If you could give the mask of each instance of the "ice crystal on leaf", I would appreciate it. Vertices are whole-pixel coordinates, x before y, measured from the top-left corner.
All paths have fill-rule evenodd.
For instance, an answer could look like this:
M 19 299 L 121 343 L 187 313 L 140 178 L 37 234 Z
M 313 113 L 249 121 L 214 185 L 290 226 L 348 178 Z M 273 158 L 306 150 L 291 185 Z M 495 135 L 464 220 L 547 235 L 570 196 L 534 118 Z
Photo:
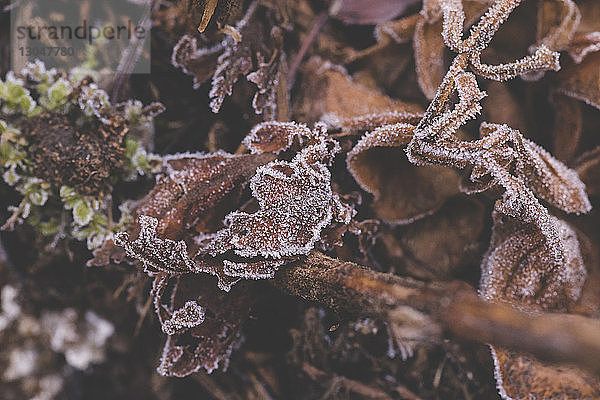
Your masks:
M 548 242 L 539 228 L 532 224 L 523 224 L 514 219 L 496 212 L 494 216 L 494 230 L 488 254 L 484 258 L 480 288 L 481 295 L 488 300 L 508 302 L 519 307 L 533 307 L 533 309 L 556 310 L 565 311 L 577 301 L 582 289 L 586 274 L 576 234 L 568 224 L 551 215 L 550 222 L 558 233 L 561 247 L 563 263 L 556 264 L 551 248 L 557 244 Z
M 264 122 L 255 126 L 243 140 L 243 144 L 253 153 L 262 153 L 271 152 L 277 154 L 288 149 L 292 146 L 294 139 L 301 142 L 301 137 L 311 136 L 311 131 L 306 125 L 293 122 Z
M 183 275 L 174 279 L 175 285 L 170 300 L 163 302 L 161 297 L 155 292 L 155 303 L 159 317 L 163 324 L 167 323 L 168 331 L 170 322 L 181 309 L 192 308 L 192 318 L 186 324 L 185 329 L 174 332 L 167 338 L 157 371 L 162 375 L 184 377 L 203 368 L 209 373 L 218 368 L 226 369 L 233 349 L 240 341 L 240 326 L 248 314 L 249 308 L 252 303 L 251 293 L 246 286 L 238 285 L 230 294 L 219 290 L 211 279 L 196 275 Z M 204 316 L 201 323 L 197 324 L 201 313 L 199 303 L 204 312 Z
M 187 328 L 192 328 L 200 324 L 204 321 L 205 315 L 203 308 L 193 301 L 187 301 L 183 307 L 174 311 L 172 314 L 171 318 L 163 322 L 162 325 L 163 332 L 170 336 L 180 332 Z
M 340 149 L 336 142 L 324 138 L 324 133 L 318 126 L 312 134 L 312 141 L 289 162 L 283 161 L 274 161 L 257 169 L 256 174 L 250 181 L 251 192 L 258 202 L 259 210 L 251 214 L 239 211 L 229 214 L 225 220 L 226 228 L 216 233 L 212 241 L 199 252 L 214 257 L 225 253 L 225 274 L 255 279 L 272 276 L 285 258 L 307 254 L 321 237 L 321 232 L 332 220 L 337 211 L 346 210 L 338 206 L 331 188 L 329 169 L 323 163 Z M 250 263 L 245 271 L 242 264 L 233 260 L 229 260 L 226 253 L 232 251 L 235 256 L 247 259 L 258 257 L 265 259 L 257 264 Z

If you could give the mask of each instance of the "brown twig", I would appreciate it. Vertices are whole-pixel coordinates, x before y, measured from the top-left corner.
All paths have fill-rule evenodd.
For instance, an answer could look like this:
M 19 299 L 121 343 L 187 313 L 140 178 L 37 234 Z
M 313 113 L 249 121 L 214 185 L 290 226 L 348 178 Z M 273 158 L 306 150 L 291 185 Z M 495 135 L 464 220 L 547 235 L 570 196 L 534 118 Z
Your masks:
M 323 304 L 344 316 L 352 317 L 369 315 L 383 317 L 402 334 L 410 333 L 409 339 L 432 343 L 440 343 L 446 334 L 458 339 L 487 343 L 521 352 L 529 353 L 543 361 L 561 363 L 572 363 L 600 375 L 600 321 L 582 316 L 552 313 L 529 314 L 515 309 L 507 305 L 489 303 L 480 298 L 471 287 L 463 281 L 427 283 L 371 270 L 350 262 L 346 262 L 313 252 L 302 262 L 279 271 L 273 283 L 284 292 Z

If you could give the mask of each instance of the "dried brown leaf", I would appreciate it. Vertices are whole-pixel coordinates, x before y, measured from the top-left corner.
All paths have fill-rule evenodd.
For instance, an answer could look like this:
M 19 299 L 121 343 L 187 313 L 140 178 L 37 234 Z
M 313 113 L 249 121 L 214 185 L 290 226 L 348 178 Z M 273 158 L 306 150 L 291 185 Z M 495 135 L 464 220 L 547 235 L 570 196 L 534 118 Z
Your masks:
M 537 45 L 544 45 L 552 50 L 559 51 L 564 50 L 569 44 L 578 26 L 581 19 L 581 14 L 578 7 L 573 0 L 544 0 L 539 2 L 538 7 Z
M 426 98 L 433 99 L 442 80 L 446 70 L 444 62 L 445 46 L 442 34 L 442 20 L 440 19 L 432 23 L 428 22 L 425 18 L 421 18 L 417 23 L 415 27 L 415 35 L 413 41 L 414 53 L 418 83 Z
M 402 230 L 400 241 L 403 250 L 406 255 L 407 269 L 411 276 L 426 279 L 447 279 L 451 277 L 464 266 L 467 262 L 474 261 L 478 250 L 476 245 L 484 227 L 485 210 L 482 204 L 474 200 L 458 197 L 447 201 L 441 209 L 430 217 L 414 222 Z
M 321 120 L 322 116 L 327 114 L 329 119 L 333 115 L 340 120 L 354 117 L 358 115 L 396 111 L 401 112 L 418 113 L 422 111 L 420 107 L 416 105 L 396 100 L 354 82 L 342 67 L 323 62 L 318 59 L 312 59 L 306 65 L 303 71 L 303 76 L 299 94 L 293 108 L 293 115 L 296 120 L 309 123 Z
M 136 216 L 147 215 L 159 219 L 158 236 L 173 239 L 180 239 L 184 233 L 198 223 L 200 219 L 209 217 L 208 212 L 214 210 L 218 204 L 241 190 L 255 173 L 256 168 L 269 162 L 275 158 L 272 154 L 250 155 L 233 155 L 222 152 L 209 154 L 195 153 L 185 153 L 165 157 L 166 174 L 140 203 L 135 212 Z
M 389 222 L 394 223 L 406 224 L 430 214 L 439 208 L 447 198 L 458 192 L 458 175 L 451 169 L 440 167 L 422 167 L 414 166 L 406 160 L 404 152 L 400 146 L 404 146 L 411 140 L 414 126 L 403 123 L 381 127 L 365 135 L 347 156 L 348 169 L 362 188 L 375 196 L 373 208 L 379 217 Z
M 554 206 L 568 213 L 587 213 L 592 209 L 585 190 L 585 186 L 578 177 L 576 172 L 570 169 L 545 150 L 527 139 L 522 139 L 522 147 L 518 148 L 520 157 L 516 157 L 515 166 L 517 173 L 533 191 L 538 197 L 548 202 Z
M 585 0 L 583 1 L 578 1 L 577 5 L 581 13 L 581 20 L 578 27 L 569 44 L 567 49 L 570 55 L 576 63 L 581 63 L 589 54 L 600 51 L 600 4 L 592 0 Z
M 290 148 L 295 140 L 301 141 L 303 137 L 311 136 L 311 131 L 306 125 L 293 122 L 264 122 L 253 127 L 249 134 L 244 138 L 243 143 L 252 153 L 257 154 L 269 152 L 277 154 Z
M 596 376 L 586 371 L 569 366 L 559 367 L 542 363 L 531 357 L 495 347 L 492 351 L 495 367 L 495 374 L 500 395 L 504 400 L 519 399 L 529 399 L 533 398 L 553 400 L 570 399 L 595 399 L 600 398 L 600 384 Z
M 584 183 L 590 196 L 600 196 L 600 147 L 595 148 L 595 149 L 583 154 L 575 163 L 575 169 Z
M 592 106 L 600 109 L 600 53 L 595 53 L 590 55 L 580 64 L 573 64 L 565 68 L 558 74 L 556 86 L 558 92 L 582 101 Z
M 576 234 L 567 223 L 551 216 L 551 221 L 560 236 L 563 264 L 557 264 L 552 253 L 554 244 L 547 241 L 542 231 L 534 225 L 520 223 L 499 213 L 494 213 L 494 229 L 489 251 L 482 264 L 482 276 L 480 284 L 480 292 L 482 297 L 490 301 L 508 302 L 516 306 L 530 307 L 534 309 L 564 311 L 569 309 L 579 298 L 586 274 Z
M 168 336 L 162 354 L 158 371 L 161 375 L 183 377 L 198 371 L 203 368 L 209 373 L 218 368 L 226 369 L 228 364 L 230 355 L 240 338 L 239 330 L 248 313 L 249 308 L 252 303 L 249 289 L 245 286 L 239 284 L 229 295 L 217 288 L 213 281 L 202 276 L 190 275 L 183 275 L 175 279 L 175 288 L 170 300 L 163 303 L 159 298 L 159 305 L 165 312 L 174 314 L 189 303 L 200 304 L 204 312 L 204 316 L 202 322 Z
M 307 254 L 319 239 L 321 230 L 330 223 L 334 215 L 334 201 L 330 180 L 330 171 L 320 162 L 331 154 L 324 141 L 304 148 L 291 162 L 275 161 L 257 169 L 256 175 L 249 181 L 253 196 L 258 200 L 259 210 L 252 214 L 239 211 L 229 214 L 225 219 L 226 228 L 218 232 L 212 241 L 202 252 L 215 256 L 231 250 L 238 256 L 246 258 L 259 257 L 276 260 L 286 257 Z

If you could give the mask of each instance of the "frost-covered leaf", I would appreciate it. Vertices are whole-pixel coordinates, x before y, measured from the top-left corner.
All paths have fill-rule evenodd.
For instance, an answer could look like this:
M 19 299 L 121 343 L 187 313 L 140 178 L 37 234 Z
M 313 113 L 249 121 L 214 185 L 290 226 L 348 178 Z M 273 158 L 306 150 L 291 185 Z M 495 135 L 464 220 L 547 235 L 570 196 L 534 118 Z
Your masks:
M 273 27 L 271 31 L 271 37 L 273 38 L 274 46 L 273 53 L 269 60 L 261 60 L 258 65 L 257 69 L 247 75 L 247 80 L 257 85 L 258 89 L 253 99 L 252 106 L 257 114 L 262 114 L 266 120 L 271 120 L 276 119 L 279 107 L 285 108 L 285 110 L 279 110 L 287 120 L 288 107 L 287 98 L 287 83 L 286 79 L 287 71 L 287 66 L 283 49 L 283 34 L 279 27 Z
M 579 175 L 581 180 L 585 183 L 588 194 L 596 197 L 600 196 L 600 147 L 596 147 L 595 149 L 585 153 L 575 161 L 575 169 Z
M 175 287 L 171 300 L 163 302 L 159 298 L 159 306 L 167 313 L 174 313 L 183 308 L 190 302 L 200 306 L 204 312 L 203 322 L 183 331 L 176 332 L 167 338 L 162 354 L 158 371 L 161 375 L 183 377 L 198 371 L 203 368 L 209 373 L 218 368 L 227 369 L 231 353 L 240 340 L 240 328 L 247 315 L 252 302 L 251 292 L 246 285 L 237 285 L 229 294 L 218 289 L 213 280 L 202 276 L 192 275 L 183 275 L 175 279 Z
M 142 215 L 139 219 L 139 235 L 135 240 L 131 240 L 126 232 L 117 233 L 114 237 L 114 242 L 125 249 L 128 256 L 141 262 L 145 272 L 152 274 L 159 272 L 165 272 L 169 274 L 201 274 L 206 273 L 218 277 L 218 285 L 221 290 L 228 291 L 239 280 L 225 275 L 222 266 L 199 263 L 193 260 L 188 252 L 188 245 L 184 240 L 176 241 L 157 237 L 157 229 L 159 222 L 156 218 Z
M 515 166 L 517 172 L 524 180 L 528 187 L 532 189 L 537 196 L 564 211 L 570 213 L 585 213 L 591 211 L 591 205 L 585 191 L 585 187 L 575 171 L 571 170 L 545 150 L 527 139 L 523 139 L 521 157 L 517 157 Z
M 301 141 L 302 136 L 311 136 L 311 131 L 306 125 L 293 122 L 274 122 L 264 122 L 253 127 L 249 134 L 244 138 L 243 143 L 252 153 L 265 153 L 269 152 L 277 154 L 290 148 L 295 140 Z
M 285 83 L 284 76 L 286 72 L 281 29 L 277 25 L 277 8 L 265 8 L 256 1 L 250 4 L 243 18 L 233 27 L 228 30 L 232 35 L 225 38 L 222 42 L 206 47 L 199 47 L 196 37 L 185 35 L 179 40 L 172 53 L 172 64 L 187 73 L 194 76 L 194 88 L 197 88 L 212 75 L 210 95 L 210 106 L 213 112 L 218 113 L 226 97 L 231 95 L 234 85 L 241 76 L 245 76 L 259 87 L 252 104 L 257 114 L 265 114 L 267 120 L 275 117 L 275 111 L 282 95 L 281 84 Z M 228 8 L 227 4 L 233 2 L 226 0 L 223 5 L 223 11 Z M 206 14 L 200 27 L 204 29 L 205 18 Z M 287 101 L 287 87 L 285 95 Z M 216 1 L 210 0 L 213 5 Z
M 576 31 L 569 42 L 567 50 L 570 56 L 576 63 L 580 63 L 590 54 L 600 51 L 600 3 L 593 1 L 582 1 L 577 3 L 581 16 L 580 22 Z
M 440 207 L 448 197 L 458 193 L 458 176 L 455 171 L 447 168 L 426 166 L 420 167 L 409 163 L 402 147 L 410 142 L 415 126 L 404 123 L 400 124 L 383 126 L 365 135 L 348 154 L 347 159 L 348 170 L 363 189 L 374 195 L 373 207 L 377 215 L 388 222 L 406 224 L 430 214 Z
M 482 264 L 482 276 L 480 284 L 480 293 L 487 300 L 508 302 L 514 305 L 546 310 L 566 310 L 576 302 L 580 295 L 586 274 L 576 234 L 567 223 L 551 215 L 550 220 L 559 234 L 560 244 L 559 250 L 562 254 L 563 264 L 558 264 L 553 255 L 555 243 L 548 242 L 539 228 L 534 225 L 520 223 L 499 213 L 494 213 L 494 231 L 489 250 Z
M 184 330 L 198 326 L 205 320 L 205 310 L 194 301 L 187 301 L 181 309 L 174 310 L 170 318 L 162 323 L 162 328 L 163 332 L 170 336 L 181 333 Z
M 328 170 L 319 160 L 328 155 L 329 151 L 325 142 L 321 142 L 306 148 L 290 162 L 275 161 L 258 168 L 256 174 L 250 181 L 253 196 L 258 200 L 259 210 L 252 214 L 238 211 L 228 215 L 225 220 L 226 228 L 217 233 L 213 241 L 204 251 L 214 256 L 232 249 L 236 255 L 249 258 L 257 256 L 276 259 L 288 256 L 295 256 L 309 253 L 320 236 L 321 230 L 330 223 L 333 216 L 332 203 L 331 176 Z
M 558 92 L 582 101 L 592 106 L 600 109 L 600 53 L 595 53 L 590 55 L 580 64 L 574 64 L 567 67 L 558 74 L 556 87 Z
M 435 95 L 444 75 L 445 70 L 444 59 L 445 45 L 442 36 L 442 23 L 441 19 L 434 22 L 429 22 L 426 18 L 421 18 L 417 23 L 415 29 L 415 35 L 413 41 L 414 53 L 418 82 L 423 93 L 428 99 L 432 99 Z
M 211 217 L 210 211 L 216 209 L 219 204 L 230 196 L 234 196 L 240 192 L 255 172 L 257 167 L 271 161 L 275 158 L 272 154 L 248 155 L 233 155 L 222 152 L 207 154 L 193 153 L 186 153 L 164 157 L 166 173 L 152 190 L 141 202 L 136 211 L 136 215 L 148 215 L 159 219 L 158 234 L 173 239 L 177 239 L 189 229 L 200 221 Z
M 559 51 L 563 50 L 567 47 L 577 28 L 581 19 L 581 14 L 578 7 L 573 0 L 544 0 L 539 2 L 538 9 L 537 44 L 546 46 L 552 50 Z
M 491 301 L 508 303 L 527 310 L 566 311 L 573 307 L 580 296 L 586 275 L 577 235 L 567 223 L 552 216 L 552 220 L 560 234 L 564 263 L 558 265 L 549 251 L 549 245 L 537 227 L 520 223 L 499 214 L 494 214 L 494 230 L 490 247 L 482 265 L 482 276 L 480 284 L 480 292 L 483 297 Z M 577 398 L 597 398 L 600 394 L 600 383 L 597 377 L 587 372 L 571 367 L 556 366 L 544 364 L 531 357 L 500 348 L 491 348 L 495 366 L 495 374 L 499 391 L 503 399 L 539 398 L 550 399 Z
M 218 64 L 218 59 L 223 50 L 223 45 L 219 44 L 208 48 L 199 48 L 195 37 L 186 34 L 180 38 L 178 42 L 173 49 L 171 61 L 172 65 L 183 70 L 187 74 L 193 76 L 193 87 L 197 88 L 211 77 L 216 69 Z
M 500 348 L 492 348 L 492 354 L 494 359 L 495 373 L 499 392 L 503 400 L 530 399 L 530 398 L 560 400 L 565 399 L 593 399 L 600 398 L 600 383 L 595 375 L 583 370 L 567 366 L 555 366 L 542 363 L 531 357 Z

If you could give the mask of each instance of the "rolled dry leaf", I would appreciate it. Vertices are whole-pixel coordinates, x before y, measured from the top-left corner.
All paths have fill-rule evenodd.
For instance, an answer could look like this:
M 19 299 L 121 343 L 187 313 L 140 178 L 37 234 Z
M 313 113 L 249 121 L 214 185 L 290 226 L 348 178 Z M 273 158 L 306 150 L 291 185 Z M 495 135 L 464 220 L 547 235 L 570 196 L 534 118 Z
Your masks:
M 581 138 L 583 123 L 581 105 L 579 101 L 573 98 L 562 95 L 554 95 L 551 100 L 554 109 L 553 142 L 553 153 L 556 158 L 563 161 L 571 159 L 575 154 Z
M 294 119 L 308 123 L 319 121 L 324 114 L 333 115 L 341 119 L 350 118 L 361 115 L 391 111 L 418 113 L 422 111 L 421 107 L 416 105 L 391 98 L 381 93 L 354 82 L 342 67 L 323 62 L 318 59 L 313 59 L 308 62 L 303 71 L 302 84 L 293 108 L 293 115 Z
M 416 166 L 408 161 L 402 147 L 410 141 L 414 127 L 408 124 L 398 124 L 385 126 L 365 135 L 347 156 L 347 163 L 348 169 L 362 188 L 374 196 L 373 208 L 377 215 L 387 222 L 397 224 L 406 224 L 430 214 L 437 210 L 447 198 L 458 193 L 459 176 L 454 170 L 444 167 Z
M 573 64 L 566 67 L 558 73 L 556 87 L 559 92 L 568 96 L 582 101 L 596 108 L 600 109 L 600 53 L 595 53 L 590 55 L 580 64 Z

